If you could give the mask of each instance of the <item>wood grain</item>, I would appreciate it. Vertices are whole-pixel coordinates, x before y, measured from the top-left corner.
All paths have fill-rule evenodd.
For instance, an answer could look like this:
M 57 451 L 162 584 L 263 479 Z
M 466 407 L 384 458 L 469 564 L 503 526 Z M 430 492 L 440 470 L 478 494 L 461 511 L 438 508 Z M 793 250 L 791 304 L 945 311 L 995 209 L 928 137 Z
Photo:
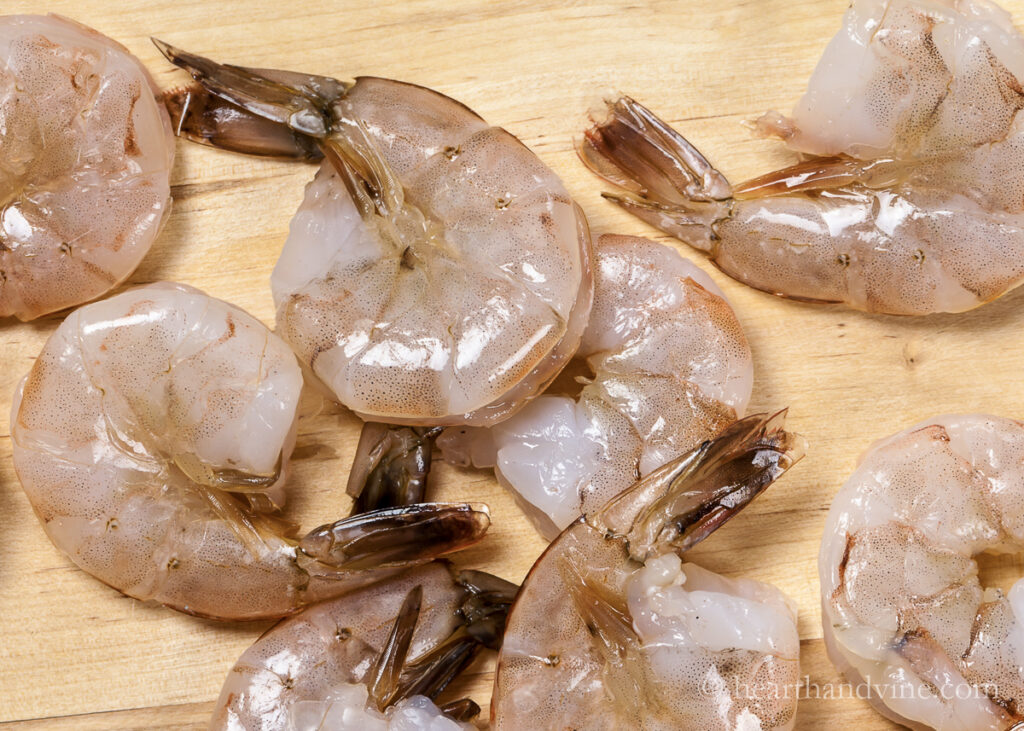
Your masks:
M 184 82 L 147 40 L 150 35 L 226 61 L 349 77 L 368 73 L 416 82 L 450 94 L 517 135 L 561 175 L 598 232 L 638 233 L 672 243 L 598 197 L 601 186 L 578 162 L 571 148 L 588 107 L 610 88 L 630 92 L 684 132 L 734 181 L 795 159 L 773 142 L 754 139 L 738 124 L 768 109 L 791 109 L 826 43 L 838 27 L 847 0 L 690 0 L 686 2 L 572 3 L 476 0 L 365 3 L 153 1 L 124 5 L 93 0 L 54 0 L 44 10 L 67 14 L 112 36 L 138 54 L 164 88 Z M 874 440 L 937 413 L 978 411 L 1024 416 L 1024 391 L 1018 387 L 1024 340 L 1019 336 L 1024 289 L 968 314 L 904 320 L 786 302 L 743 288 L 700 261 L 727 293 L 746 329 L 757 365 L 752 411 L 790 406 L 790 425 L 810 439 L 810 454 L 793 472 L 690 556 L 714 571 L 773 582 L 799 602 L 803 668 L 813 684 L 839 683 L 821 642 L 816 556 L 826 509 L 860 453 Z M 20 488 L 11 464 L 10 443 L 5 422 L 0 430 L 0 720 L 11 729 L 202 728 L 230 665 L 267 624 L 227 625 L 199 620 L 125 598 L 77 569 L 47 541 Z M 175 205 L 167 226 L 130 285 L 166 279 L 187 282 L 273 322 L 269 275 L 312 168 L 299 164 L 259 160 L 181 144 L 173 175 Z M 358 420 L 338 407 L 323 407 L 302 417 L 295 471 L 293 512 L 307 527 L 335 517 L 348 508 L 342 489 L 358 434 Z M 483 500 L 491 504 L 495 527 L 484 542 L 458 560 L 519 581 L 544 545 L 489 474 L 441 467 L 435 477 L 440 497 Z M 0 411 L 8 413 L 13 389 L 61 318 L 57 315 L 32 324 L 0 323 Z M 849 699 L 803 701 L 797 728 L 892 728 L 863 702 Z M 490 693 L 490 664 L 484 663 L 460 684 L 486 708 Z M 986 563 L 987 581 L 1004 584 L 1021 571 L 1017 559 Z M 7 0 L 3 12 L 40 12 L 38 2 Z M 1024 0 L 1005 3 L 1024 25 Z

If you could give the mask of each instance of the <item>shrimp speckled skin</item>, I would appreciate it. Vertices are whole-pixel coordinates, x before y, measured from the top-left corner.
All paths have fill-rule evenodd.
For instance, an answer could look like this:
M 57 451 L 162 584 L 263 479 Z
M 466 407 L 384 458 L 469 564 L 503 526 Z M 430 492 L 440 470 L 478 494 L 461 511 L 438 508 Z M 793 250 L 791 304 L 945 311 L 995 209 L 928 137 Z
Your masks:
M 302 158 L 319 149 L 325 158 L 302 203 L 271 279 L 279 332 L 335 398 L 367 420 L 411 425 L 488 424 L 504 418 L 548 385 L 575 351 L 585 326 L 591 302 L 590 239 L 585 218 L 555 174 L 509 132 L 489 125 L 461 103 L 421 86 L 365 76 L 351 84 L 286 72 L 224 66 L 158 43 L 169 59 L 191 72 L 203 87 L 170 94 L 168 102 L 183 135 L 226 148 L 277 155 L 294 139 L 302 142 L 290 154 Z M 210 114 L 233 104 L 231 116 Z
M 154 241 L 170 205 L 170 172 L 174 151 L 174 139 L 167 112 L 155 96 L 155 85 L 145 68 L 124 47 L 89 28 L 57 16 L 14 16 L 0 17 L 0 317 L 14 316 L 26 320 L 94 299 L 124 281 L 138 265 Z
M 280 616 L 406 566 L 407 559 L 422 560 L 478 539 L 488 523 L 486 514 L 457 506 L 435 509 L 412 507 L 374 513 L 315 530 L 299 542 L 290 539 L 290 526 L 273 512 L 282 502 L 288 460 L 294 441 L 302 374 L 292 351 L 264 325 L 237 308 L 182 285 L 159 284 L 133 290 L 74 311 L 53 334 L 15 396 L 11 417 L 14 464 L 23 488 L 52 541 L 81 568 L 131 597 L 155 600 L 182 611 L 220 619 L 251 619 Z M 401 540 L 374 555 L 385 527 L 414 532 L 421 524 L 440 542 L 416 546 L 416 537 L 408 538 L 410 554 L 400 550 Z M 438 526 L 455 525 L 456 539 Z M 359 571 L 362 567 L 380 565 L 380 571 Z
M 317 604 L 273 627 L 245 652 L 229 673 L 214 712 L 209 731 L 341 731 L 348 728 L 363 731 L 444 731 L 476 728 L 443 716 L 430 700 L 474 658 L 483 645 L 499 642 L 507 610 L 517 587 L 498 578 L 472 571 L 457 573 L 443 562 L 433 562 L 340 598 Z
M 1016 728 L 1024 719 L 1024 584 L 1018 580 L 1008 593 L 981 586 L 974 556 L 983 552 L 1018 553 L 1024 546 L 1024 423 L 982 414 L 935 417 L 873 445 L 834 500 L 826 524 L 819 560 L 825 638 L 830 656 L 851 682 L 872 684 L 871 702 L 884 715 L 911 728 L 957 731 Z
M 592 314 L 576 357 L 585 358 L 594 375 L 575 400 L 567 396 L 542 395 L 509 419 L 487 430 L 449 428 L 438 441 L 448 461 L 495 467 L 498 479 L 512 491 L 539 531 L 551 540 L 581 514 L 594 511 L 640 478 L 711 437 L 742 415 L 751 394 L 753 369 L 750 351 L 738 320 L 719 289 L 706 274 L 670 248 L 643 238 L 603 235 L 595 248 L 595 293 Z
M 810 302 L 841 303 L 867 311 L 909 315 L 965 311 L 998 297 L 1024 280 L 1024 71 L 1024 38 L 1013 28 L 1008 14 L 987 0 L 853 0 L 840 33 L 831 41 L 791 119 L 771 112 L 756 123 L 761 132 L 778 136 L 809 159 L 733 188 L 690 143 L 637 103 L 625 97 L 610 105 L 609 117 L 589 131 L 579 149 L 586 164 L 629 192 L 608 197 L 659 228 L 708 253 L 718 267 L 743 283 L 774 294 Z
M 688 729 L 745 731 L 792 728 L 796 709 L 794 686 L 799 675 L 799 643 L 794 605 L 776 588 L 752 580 L 723 578 L 679 559 L 682 554 L 739 511 L 802 455 L 802 439 L 781 429 L 781 419 L 757 415 L 735 422 L 718 438 L 664 466 L 593 514 L 581 517 L 549 546 L 527 577 L 511 611 L 498 663 L 491 709 L 494 729 Z

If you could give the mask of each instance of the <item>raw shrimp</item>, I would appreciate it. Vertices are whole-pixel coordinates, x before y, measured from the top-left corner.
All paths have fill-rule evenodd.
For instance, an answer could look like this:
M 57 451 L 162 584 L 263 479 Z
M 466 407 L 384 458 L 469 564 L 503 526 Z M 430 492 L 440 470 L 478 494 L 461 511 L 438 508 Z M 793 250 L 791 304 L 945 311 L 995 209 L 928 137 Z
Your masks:
M 800 652 L 794 605 L 776 588 L 751 580 L 725 578 L 680 560 L 680 555 L 724 523 L 802 456 L 802 438 L 782 430 L 782 417 L 751 416 L 733 424 L 719 437 L 658 470 L 590 516 L 581 517 L 552 543 L 529 573 L 511 610 L 498 661 L 491 718 L 495 729 L 790 729 L 794 721 Z
M 165 107 L 155 99 L 156 87 L 146 70 L 123 46 L 87 27 L 58 16 L 11 15 L 0 18 L 0 317 L 14 316 L 25 320 L 88 301 L 114 288 L 132 273 L 153 243 L 170 205 L 169 179 L 175 141 Z
M 479 706 L 467 700 L 437 708 L 431 700 L 468 665 L 484 646 L 495 648 L 500 641 L 508 609 L 518 587 L 496 577 L 477 571 L 455 572 L 444 562 L 433 562 L 343 597 L 318 604 L 276 625 L 247 650 L 232 669 L 222 689 L 210 727 L 211 731 L 310 731 L 352 729 L 363 731 L 401 731 L 474 729 L 467 721 L 479 712 Z
M 549 384 L 577 348 L 591 306 L 590 241 L 585 218 L 556 176 L 510 133 L 489 125 L 464 105 L 424 87 L 365 76 L 350 83 L 286 72 L 224 66 L 157 42 L 164 55 L 193 75 L 203 87 L 170 94 L 167 101 L 182 135 L 229 149 L 306 158 L 322 152 L 325 160 L 307 190 L 271 279 L 279 332 L 336 399 L 367 420 L 413 425 L 488 424 L 504 418 Z
M 825 638 L 831 658 L 852 683 L 870 682 L 872 704 L 884 715 L 913 729 L 971 730 L 1015 728 L 1024 718 L 1024 582 L 1018 581 L 1008 593 L 981 586 L 974 556 L 982 552 L 1017 553 L 1024 549 L 1024 422 L 983 415 L 954 415 L 931 419 L 873 445 L 836 497 L 828 514 L 819 560 Z
M 291 538 L 295 530 L 273 510 L 280 505 L 295 433 L 302 374 L 292 351 L 262 324 L 238 308 L 181 285 L 161 284 L 140 288 L 74 311 L 55 332 L 15 395 L 11 419 L 14 462 L 22 486 L 51 540 L 84 570 L 129 596 L 157 601 L 184 612 L 220 619 L 252 619 L 281 616 L 427 559 L 479 540 L 489 523 L 485 506 L 423 505 L 380 511 L 318 528 L 298 541 Z
M 487 430 L 448 429 L 439 440 L 447 460 L 464 465 L 495 466 L 498 479 L 510 489 L 542 535 L 551 540 L 581 514 L 591 512 L 653 470 L 708 439 L 742 415 L 751 394 L 753 370 L 751 354 L 738 320 L 719 289 L 706 274 L 670 248 L 642 238 L 604 235 L 595 248 L 595 294 L 592 314 L 577 356 L 585 358 L 594 375 L 576 400 L 567 396 L 541 395 L 511 418 Z
M 1002 295 L 1024 279 L 1024 116 L 1024 38 L 1014 30 L 1007 12 L 984 0 L 853 0 L 842 29 L 829 45 L 791 119 L 771 112 L 756 123 L 761 132 L 779 136 L 793 149 L 812 157 L 733 188 L 690 143 L 638 103 L 625 97 L 609 105 L 609 118 L 588 131 L 579 152 L 591 169 L 628 192 L 607 197 L 650 223 L 705 252 L 725 273 L 757 289 L 798 300 L 845 304 L 866 311 L 910 315 L 968 310 Z

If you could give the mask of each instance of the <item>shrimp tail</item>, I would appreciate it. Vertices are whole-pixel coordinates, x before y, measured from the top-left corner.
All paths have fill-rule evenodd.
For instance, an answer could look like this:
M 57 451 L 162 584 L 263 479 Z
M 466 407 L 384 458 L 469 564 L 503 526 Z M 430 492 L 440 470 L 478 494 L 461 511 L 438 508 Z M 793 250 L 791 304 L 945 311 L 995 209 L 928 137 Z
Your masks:
M 404 670 L 398 696 L 424 695 L 432 699 L 439 695 L 484 648 L 499 650 L 508 613 L 519 589 L 517 585 L 485 572 L 466 570 L 456 574 L 456 581 L 466 592 L 458 611 L 462 622 L 450 636 Z
M 639 218 L 703 251 L 712 252 L 717 241 L 716 224 L 730 216 L 733 203 L 731 185 L 693 145 L 650 111 L 629 97 L 622 96 L 617 101 L 606 101 L 607 117 L 599 122 L 592 118 L 593 126 L 586 130 L 576 149 L 583 163 L 597 175 L 625 191 L 620 193 L 607 193 L 603 195 Z
M 224 64 L 180 49 L 155 38 L 150 39 L 170 62 L 187 71 L 207 94 L 241 109 L 247 118 L 256 117 L 284 127 L 302 137 L 308 138 L 339 172 L 361 215 L 375 226 L 383 228 L 380 235 L 397 242 L 401 237 L 394 232 L 394 219 L 404 208 L 404 197 L 400 182 L 357 118 L 345 111 L 344 97 L 350 85 L 331 78 L 287 71 L 251 68 Z M 197 135 L 209 144 L 215 140 L 207 120 L 185 121 L 184 126 L 180 119 L 176 123 L 177 129 L 198 127 Z M 249 131 L 250 136 L 227 149 L 251 148 L 260 139 L 251 135 L 254 123 L 244 124 L 235 119 L 237 131 Z M 274 134 L 266 152 L 257 153 L 280 156 L 282 132 Z M 187 99 L 174 96 L 170 105 L 184 108 Z M 265 124 L 258 127 L 263 137 L 270 137 Z
M 399 679 L 409 651 L 417 621 L 419 617 L 423 594 L 423 585 L 415 585 L 405 598 L 383 649 L 378 657 L 369 677 L 368 688 L 370 697 L 374 700 L 379 710 L 383 710 L 392 703 L 399 689 Z
M 419 427 L 393 426 L 376 422 L 366 422 L 363 426 L 347 488 L 347 493 L 355 499 L 352 515 L 378 509 L 423 503 L 431 464 L 434 441 L 441 432 L 441 427 Z
M 786 410 L 773 415 L 761 414 L 749 416 L 733 423 L 718 436 L 661 468 L 609 503 L 598 517 L 605 525 L 601 527 L 626 538 L 631 557 L 640 562 L 671 547 L 683 552 L 692 548 L 739 512 L 804 455 L 805 439 L 783 429 Z
M 302 160 L 316 160 L 323 157 L 315 139 L 276 122 L 264 118 L 212 94 L 199 84 L 191 85 L 163 93 L 163 100 L 170 116 L 175 134 L 195 142 L 220 149 L 246 154 Z
M 342 82 L 326 77 L 283 71 L 250 68 L 223 64 L 172 46 L 153 37 L 152 42 L 170 62 L 187 71 L 208 94 L 265 120 L 282 125 L 299 134 L 316 139 L 323 139 L 330 130 L 330 105 L 345 94 L 348 86 Z
M 396 567 L 424 561 L 464 548 L 481 540 L 490 524 L 488 507 L 482 504 L 423 503 L 414 505 L 378 510 L 318 527 L 301 539 L 299 546 L 301 553 L 327 567 L 342 571 L 376 568 Z

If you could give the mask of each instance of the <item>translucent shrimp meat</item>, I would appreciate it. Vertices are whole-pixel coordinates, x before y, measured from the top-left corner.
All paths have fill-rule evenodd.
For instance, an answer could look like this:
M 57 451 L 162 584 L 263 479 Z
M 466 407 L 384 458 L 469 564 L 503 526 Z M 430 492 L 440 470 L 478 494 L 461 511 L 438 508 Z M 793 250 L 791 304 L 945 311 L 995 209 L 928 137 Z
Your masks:
M 438 707 L 432 700 L 486 647 L 495 648 L 500 641 L 507 612 L 518 587 L 496 577 L 476 571 L 455 572 L 444 562 L 432 562 L 371 586 L 309 608 L 275 626 L 246 651 L 231 670 L 221 692 L 210 726 L 210 731 L 341 731 L 348 728 L 363 731 L 454 731 L 477 728 L 468 722 L 481 709 L 468 699 Z
M 438 440 L 447 460 L 463 465 L 494 466 L 500 482 L 510 489 L 540 532 L 551 540 L 582 513 L 593 511 L 645 475 L 711 437 L 742 415 L 751 395 L 753 368 L 750 351 L 738 320 L 720 290 L 706 274 L 669 247 L 637 237 L 603 235 L 595 248 L 595 294 L 592 315 L 576 357 L 585 359 L 593 374 L 576 399 L 558 395 L 541 395 L 509 419 L 486 430 L 450 428 Z
M 157 99 L 155 84 L 140 62 L 121 45 L 91 29 L 60 16 L 0 15 L 0 318 L 14 316 L 26 320 L 92 300 L 124 281 L 136 268 L 153 243 L 170 206 L 170 173 L 174 151 L 174 139 L 166 109 Z
M 682 555 L 746 505 L 803 455 L 802 439 L 781 429 L 782 416 L 757 415 L 735 422 L 719 437 L 662 467 L 597 511 L 579 518 L 551 544 L 529 573 L 509 615 L 496 672 L 491 721 L 494 729 L 688 729 L 744 731 L 793 728 L 796 710 L 795 685 L 799 676 L 799 643 L 794 605 L 776 588 L 753 580 L 724 578 L 680 559 Z
M 590 240 L 585 218 L 555 174 L 509 132 L 489 125 L 461 103 L 421 86 L 364 76 L 351 83 L 287 72 L 225 66 L 157 42 L 166 57 L 192 74 L 201 86 L 172 93 L 167 99 L 179 131 L 192 139 L 228 149 L 301 158 L 325 156 L 296 216 L 271 280 L 279 332 L 336 399 L 366 420 L 409 425 L 490 424 L 506 417 L 549 384 L 575 351 L 585 326 L 591 302 Z
M 872 445 L 832 503 L 819 556 L 824 633 L 830 658 L 852 683 L 870 683 L 872 704 L 885 716 L 910 728 L 973 731 L 1018 728 L 1024 718 L 1024 582 L 1018 580 L 1008 592 L 981 584 L 975 556 L 983 552 L 1018 553 L 1024 548 L 1024 422 L 975 414 L 934 417 Z
M 714 263 L 735 279 L 770 293 L 808 302 L 845 304 L 865 311 L 909 315 L 964 311 L 987 302 L 1018 286 L 1024 277 L 1024 80 L 1024 38 L 1013 28 L 1008 13 L 986 0 L 853 0 L 838 35 L 830 43 L 791 119 L 771 112 L 756 122 L 758 131 L 779 137 L 808 158 L 733 188 L 687 140 L 635 101 L 625 98 L 609 104 L 609 117 L 588 131 L 579 152 L 591 169 L 626 190 L 608 197 L 655 226 L 708 253 Z
M 275 510 L 283 503 L 289 456 L 293 448 L 302 375 L 293 352 L 265 326 L 238 308 L 188 287 L 164 283 L 136 289 L 74 311 L 53 334 L 14 396 L 11 420 L 14 465 L 28 499 L 52 541 L 82 569 L 129 596 L 157 601 L 186 613 L 231 620 L 279 617 L 480 539 L 489 524 L 485 506 L 421 505 L 378 511 L 320 527 L 299 540 L 291 538 L 296 529 Z

